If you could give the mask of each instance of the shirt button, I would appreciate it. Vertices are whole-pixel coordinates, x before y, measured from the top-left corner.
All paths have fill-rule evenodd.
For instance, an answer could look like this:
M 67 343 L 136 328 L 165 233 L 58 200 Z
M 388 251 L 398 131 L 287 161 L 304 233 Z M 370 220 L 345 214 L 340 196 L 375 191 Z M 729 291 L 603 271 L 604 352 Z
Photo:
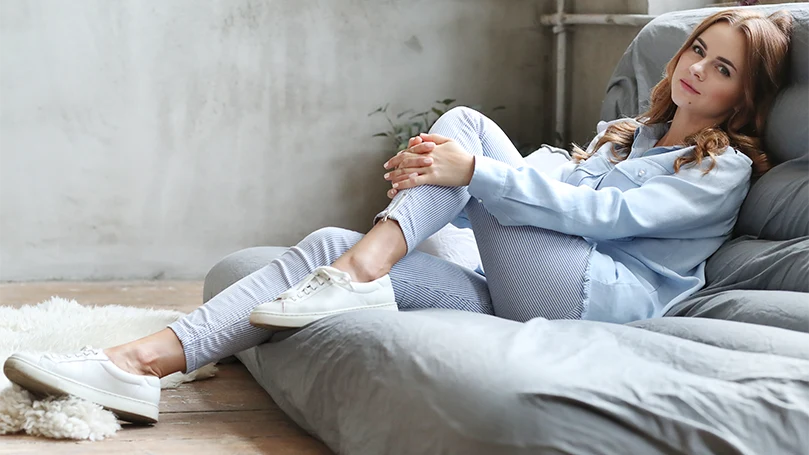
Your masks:
M 646 170 L 642 169 L 640 170 L 639 170 L 637 175 L 639 176 L 637 177 L 642 177 L 646 174 Z
M 481 199 L 477 199 L 478 202 L 482 204 L 483 202 L 483 200 Z

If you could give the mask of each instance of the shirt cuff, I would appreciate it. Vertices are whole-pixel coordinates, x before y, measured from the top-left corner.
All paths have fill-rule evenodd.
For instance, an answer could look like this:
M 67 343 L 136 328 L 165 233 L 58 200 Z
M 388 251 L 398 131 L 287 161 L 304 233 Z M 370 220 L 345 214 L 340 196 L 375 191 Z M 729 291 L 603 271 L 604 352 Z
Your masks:
M 469 194 L 484 203 L 502 199 L 508 172 L 512 168 L 508 164 L 501 162 L 489 157 L 483 156 L 475 156 L 475 166 L 472 178 L 468 187 Z

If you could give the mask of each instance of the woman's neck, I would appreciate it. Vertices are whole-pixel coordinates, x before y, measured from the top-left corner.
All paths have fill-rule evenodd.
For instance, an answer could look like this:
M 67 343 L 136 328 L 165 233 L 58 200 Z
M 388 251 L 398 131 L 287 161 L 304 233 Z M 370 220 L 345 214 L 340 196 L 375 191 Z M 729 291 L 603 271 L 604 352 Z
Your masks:
M 716 119 L 698 119 L 688 115 L 688 112 L 681 109 L 677 109 L 671 122 L 670 128 L 658 141 L 654 146 L 669 146 L 684 145 L 685 138 L 703 129 L 716 125 Z

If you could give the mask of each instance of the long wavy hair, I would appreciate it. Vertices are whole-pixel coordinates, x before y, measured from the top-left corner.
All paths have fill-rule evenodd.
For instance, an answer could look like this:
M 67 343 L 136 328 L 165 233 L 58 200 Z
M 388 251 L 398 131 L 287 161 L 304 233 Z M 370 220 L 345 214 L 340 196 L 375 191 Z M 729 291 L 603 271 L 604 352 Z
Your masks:
M 666 66 L 663 79 L 651 90 L 649 110 L 635 118 L 638 122 L 649 125 L 668 122 L 673 119 L 677 106 L 671 98 L 672 77 L 681 55 L 691 48 L 696 38 L 716 22 L 725 21 L 744 34 L 747 44 L 746 71 L 743 75 L 744 102 L 741 108 L 735 111 L 721 124 L 706 128 L 685 138 L 685 146 L 695 146 L 693 152 L 680 157 L 674 163 L 675 172 L 679 171 L 680 167 L 689 163 L 699 166 L 706 156 L 712 160 L 706 174 L 716 166 L 716 156 L 721 155 L 729 145 L 750 157 L 753 162 L 753 173 L 758 176 L 772 168 L 767 156 L 761 148 L 761 138 L 764 133 L 765 123 L 777 93 L 783 84 L 787 73 L 787 57 L 792 29 L 792 17 L 788 12 L 780 11 L 765 17 L 760 13 L 743 9 L 731 9 L 717 12 L 701 22 Z M 615 163 L 625 160 L 628 156 L 637 126 L 631 122 L 620 122 L 610 126 L 589 153 L 573 143 L 573 155 L 577 162 L 585 160 L 606 143 L 612 143 L 612 153 Z

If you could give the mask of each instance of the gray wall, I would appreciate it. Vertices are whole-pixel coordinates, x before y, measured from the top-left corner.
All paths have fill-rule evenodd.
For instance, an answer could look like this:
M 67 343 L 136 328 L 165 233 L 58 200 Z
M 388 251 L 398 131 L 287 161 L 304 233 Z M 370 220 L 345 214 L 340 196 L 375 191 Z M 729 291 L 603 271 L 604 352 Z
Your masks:
M 436 99 L 451 97 L 468 104 L 508 106 L 493 117 L 511 136 L 526 142 L 550 142 L 553 117 L 553 34 L 537 25 L 539 15 L 555 11 L 554 0 L 296 0 L 121 0 L 3 0 L 0 4 L 0 281 L 67 279 L 201 278 L 223 255 L 254 245 L 290 245 L 318 227 L 334 225 L 365 232 L 373 216 L 387 202 L 381 164 L 390 156 L 389 143 L 369 137 L 387 126 L 381 117 L 367 117 L 368 112 L 389 101 L 393 111 L 429 106 Z M 575 28 L 571 46 L 570 138 L 583 143 L 593 132 L 607 78 L 637 29 L 594 26 Z M 645 12 L 645 1 L 571 1 L 570 12 Z
M 147 278 L 199 278 L 222 256 L 249 245 L 291 245 L 313 230 L 329 224 L 364 231 L 386 200 L 382 164 L 390 155 L 387 142 L 369 137 L 387 126 L 381 117 L 366 117 L 374 108 L 389 101 L 393 110 L 426 107 L 438 98 L 453 97 L 470 104 L 506 105 L 496 118 L 512 136 L 539 141 L 544 120 L 547 88 L 544 68 L 552 48 L 535 25 L 542 4 L 532 0 L 479 0 L 320 0 L 139 0 L 110 2 L 106 0 L 3 0 L 0 4 L 0 164 L 0 280 Z

